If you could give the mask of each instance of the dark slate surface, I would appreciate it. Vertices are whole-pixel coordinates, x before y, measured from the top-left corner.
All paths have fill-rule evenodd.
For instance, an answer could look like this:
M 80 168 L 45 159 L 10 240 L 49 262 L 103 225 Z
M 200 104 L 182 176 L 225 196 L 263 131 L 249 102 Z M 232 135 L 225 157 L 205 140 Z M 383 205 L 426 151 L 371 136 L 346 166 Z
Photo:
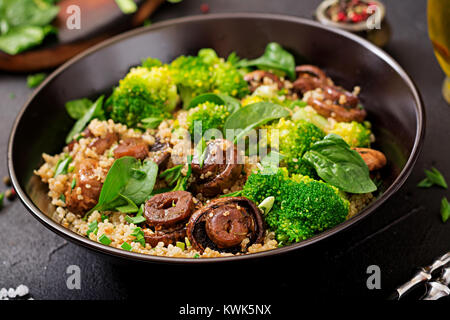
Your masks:
M 441 97 L 440 90 L 444 76 L 435 59 L 427 36 L 426 1 L 409 1 L 407 8 L 404 1 L 388 0 L 387 15 L 393 30 L 393 37 L 386 49 L 409 73 L 421 90 L 427 112 L 427 133 L 423 152 L 412 174 L 402 189 L 376 212 L 355 227 L 301 253 L 255 262 L 201 267 L 167 266 L 111 260 L 68 242 L 45 228 L 27 212 L 19 201 L 7 204 L 0 214 L 0 287 L 16 287 L 22 283 L 28 286 L 34 299 L 124 299 L 138 297 L 149 299 L 148 304 L 162 298 L 183 304 L 185 300 L 222 303 L 225 291 L 230 301 L 240 297 L 272 296 L 325 297 L 330 296 L 385 299 L 396 286 L 408 279 L 417 267 L 429 264 L 432 260 L 450 249 L 450 222 L 445 225 L 440 220 L 439 209 L 441 197 L 450 193 L 440 189 L 419 189 L 414 186 L 423 177 L 423 169 L 435 165 L 450 178 L 450 170 L 448 141 L 450 137 L 450 108 Z M 218 0 L 212 1 L 186 0 L 179 4 L 165 4 L 153 18 L 154 22 L 170 18 L 200 13 L 200 3 L 209 3 L 211 13 L 241 11 L 283 13 L 310 18 L 319 1 Z M 7 175 L 6 159 L 7 141 L 11 125 L 17 113 L 32 91 L 26 87 L 25 76 L 2 73 L 0 77 L 1 116 L 0 121 L 0 176 Z M 66 268 L 70 265 L 79 265 L 82 273 L 82 290 L 68 290 L 66 284 Z M 366 268 L 374 263 L 381 268 L 381 290 L 368 290 L 366 286 Z

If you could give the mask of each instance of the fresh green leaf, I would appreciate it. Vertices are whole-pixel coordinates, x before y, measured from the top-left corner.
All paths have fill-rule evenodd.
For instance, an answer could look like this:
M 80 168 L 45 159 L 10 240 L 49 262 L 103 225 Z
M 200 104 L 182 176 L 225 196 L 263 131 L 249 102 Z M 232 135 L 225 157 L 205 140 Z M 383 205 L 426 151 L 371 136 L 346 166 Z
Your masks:
M 67 102 L 65 105 L 66 110 L 71 118 L 77 120 L 83 117 L 83 116 L 89 109 L 93 104 L 92 100 L 85 98 L 81 98 L 83 99 L 72 100 Z
M 195 150 L 195 155 L 198 159 L 198 163 L 200 168 L 202 168 L 206 157 L 207 149 L 207 145 L 205 140 L 203 136 L 198 143 Z
M 188 169 L 186 175 L 187 176 L 181 176 L 178 180 L 176 186 L 171 190 L 174 191 L 186 191 L 189 179 L 192 173 L 192 168 L 191 164 L 192 160 L 192 156 L 188 156 L 187 160 L 188 164 Z
M 450 215 L 450 206 L 448 201 L 447 198 L 443 197 L 441 203 L 441 211 L 440 209 L 442 220 L 444 223 L 449 219 Z
M 275 197 L 271 196 L 266 198 L 257 206 L 265 213 L 263 214 L 265 214 L 269 213 L 272 208 L 275 201 Z
M 144 233 L 140 227 L 135 227 L 137 228 L 134 228 L 132 233 L 130 234 L 136 238 L 133 242 L 137 242 L 141 244 L 144 248 L 145 246 L 145 240 Z
M 59 12 L 59 8 L 48 1 L 30 0 L 2 0 L 0 6 L 3 9 L 2 16 L 8 23 L 10 27 L 27 26 L 39 26 L 43 27 L 49 25 Z
M 240 101 L 228 95 L 219 93 L 206 93 L 197 96 L 191 100 L 186 109 L 190 109 L 195 107 L 206 102 L 210 102 L 219 105 L 223 105 L 227 107 L 230 114 L 241 108 Z
M 247 105 L 241 108 L 229 116 L 224 126 L 224 131 L 226 134 L 226 130 L 236 130 L 241 129 L 240 133 L 235 138 L 235 142 L 239 141 L 241 138 L 253 129 L 258 127 L 270 121 L 289 116 L 289 111 L 282 106 L 269 102 L 259 102 Z
M 96 234 L 98 229 L 98 223 L 97 221 L 93 221 L 93 222 L 89 224 L 87 232 L 87 235 L 88 237 L 90 233 L 92 233 Z
M 316 170 L 321 179 L 343 191 L 351 193 L 366 193 L 375 191 L 377 187 L 370 178 L 369 171 L 367 166 L 357 151 L 351 149 L 345 141 L 340 136 L 333 134 L 329 134 L 324 139 L 313 144 L 310 150 L 304 154 L 303 159 L 309 162 Z
M 45 79 L 47 75 L 46 73 L 36 73 L 38 74 L 30 75 L 27 78 L 27 86 L 30 88 L 34 88 L 40 85 Z
M 107 235 L 103 234 L 99 237 L 98 241 L 103 244 L 105 245 L 109 245 L 112 241 Z
M 121 246 L 121 248 L 127 251 L 131 251 L 132 250 L 132 246 L 127 242 L 124 242 Z
M 17 54 L 37 45 L 41 44 L 47 34 L 55 31 L 52 27 L 47 27 L 33 26 L 27 25 L 25 26 L 19 26 L 9 29 L 8 33 L 0 35 L 0 50 L 8 54 L 13 55 Z
M 141 204 L 141 205 L 137 214 L 135 215 L 137 216 L 132 217 L 128 215 L 125 218 L 126 221 L 131 224 L 131 223 L 136 225 L 146 221 L 146 219 L 143 215 L 144 208 L 144 204 Z
M 96 206 L 88 212 L 86 216 L 95 210 L 104 211 L 118 210 L 119 212 L 129 213 L 138 211 L 138 206 L 145 202 L 151 194 L 157 177 L 158 167 L 153 161 L 145 161 L 142 165 L 138 160 L 133 157 L 123 157 L 115 160 L 106 177 L 100 193 L 99 200 Z M 136 172 L 142 173 L 136 176 Z
M 427 188 L 436 185 L 446 189 L 448 188 L 448 186 L 445 179 L 441 173 L 435 168 L 434 167 L 430 170 L 425 170 L 426 178 L 420 182 L 417 186 Z
M 260 69 L 265 69 L 272 70 L 281 71 L 287 74 L 291 80 L 294 80 L 296 76 L 295 69 L 295 61 L 294 56 L 284 49 L 277 43 L 272 42 L 267 45 L 264 54 L 260 57 L 256 59 L 250 60 L 244 59 L 237 63 L 237 66 L 242 68 L 251 67 L 256 67 Z
M 181 170 L 183 169 L 183 165 L 181 164 L 168 169 L 167 169 L 164 171 L 159 175 L 159 178 L 164 179 L 166 183 L 170 186 L 174 185 L 177 182 L 181 175 Z
M 151 117 L 149 118 L 145 118 L 141 120 L 142 127 L 146 128 L 147 129 L 156 129 L 164 119 L 161 117 Z
M 73 178 L 72 182 L 71 183 L 71 189 L 73 190 L 75 188 L 76 184 L 77 183 L 76 178 Z
M 117 4 L 121 11 L 125 14 L 131 14 L 137 11 L 138 7 L 137 6 L 133 0 L 115 0 Z
M 237 197 L 242 195 L 243 194 L 243 190 L 240 190 L 230 193 L 218 196 L 220 197 L 218 198 L 231 197 Z
M 72 157 L 70 156 L 66 156 L 58 160 L 55 170 L 54 177 L 63 174 L 63 175 L 68 173 L 68 167 L 72 160 Z
M 98 117 L 102 117 L 103 115 L 103 107 L 102 109 L 104 96 L 100 96 L 96 101 L 74 125 L 70 132 L 69 133 L 66 138 L 66 143 L 70 143 L 74 138 L 75 137 L 83 131 L 86 126 L 93 118 Z

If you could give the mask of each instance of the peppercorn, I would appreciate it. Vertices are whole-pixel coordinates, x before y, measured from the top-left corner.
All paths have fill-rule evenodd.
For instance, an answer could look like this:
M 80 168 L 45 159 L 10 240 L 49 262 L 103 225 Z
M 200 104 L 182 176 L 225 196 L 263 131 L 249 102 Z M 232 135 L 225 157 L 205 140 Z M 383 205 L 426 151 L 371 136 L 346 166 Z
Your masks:
M 14 189 L 15 188 L 10 188 L 12 189 L 8 189 L 5 193 L 6 198 L 11 201 L 15 199 L 16 195 L 16 193 Z
M 4 176 L 3 179 L 3 183 L 7 186 L 11 186 L 11 180 L 9 176 Z

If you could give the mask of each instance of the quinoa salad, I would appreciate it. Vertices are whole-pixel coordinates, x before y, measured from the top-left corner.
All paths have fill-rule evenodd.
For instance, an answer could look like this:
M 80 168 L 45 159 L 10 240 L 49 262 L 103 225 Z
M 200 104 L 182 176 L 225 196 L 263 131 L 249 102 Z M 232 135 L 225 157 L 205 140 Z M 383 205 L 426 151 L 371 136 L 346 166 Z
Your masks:
M 181 56 L 166 64 L 155 58 L 145 58 L 139 66 L 132 68 L 109 94 L 92 99 L 84 97 L 66 102 L 66 109 L 74 124 L 68 131 L 65 148 L 57 155 L 43 154 L 44 164 L 34 172 L 48 187 L 48 193 L 55 210 L 52 218 L 65 227 L 81 235 L 104 245 L 138 253 L 170 257 L 198 258 L 219 257 L 248 254 L 269 250 L 306 240 L 355 216 L 379 195 L 380 171 L 388 162 L 383 153 L 370 147 L 375 140 L 357 87 L 347 90 L 335 84 L 325 71 L 314 65 L 296 65 L 293 55 L 276 43 L 269 43 L 261 57 L 245 60 L 232 53 L 226 58 L 220 58 L 213 49 L 201 49 L 196 56 Z

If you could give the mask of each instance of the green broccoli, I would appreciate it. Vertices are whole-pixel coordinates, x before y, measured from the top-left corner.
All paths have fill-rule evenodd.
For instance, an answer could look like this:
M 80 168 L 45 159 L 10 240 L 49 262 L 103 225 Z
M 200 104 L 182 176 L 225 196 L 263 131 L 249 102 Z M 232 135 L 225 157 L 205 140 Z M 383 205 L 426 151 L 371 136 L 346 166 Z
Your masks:
M 318 114 L 313 108 L 309 106 L 304 106 L 306 107 L 301 107 L 293 114 L 292 119 L 292 120 L 296 121 L 303 120 L 312 123 L 325 132 L 327 132 L 332 126 L 332 124 L 324 117 Z
M 324 182 L 315 180 L 305 176 L 295 175 L 290 178 L 280 169 L 277 173 L 270 175 L 261 173 L 253 173 L 248 179 L 243 189 L 243 195 L 258 204 L 267 197 L 271 196 L 275 197 L 275 201 L 271 211 L 265 215 L 265 219 L 270 229 L 275 232 L 277 240 L 285 244 L 301 241 L 310 238 L 316 234 L 333 227 L 345 220 L 348 214 L 349 208 L 349 202 L 341 194 L 337 189 Z
M 371 137 L 372 134 L 370 128 L 370 123 L 366 122 L 364 123 L 360 123 L 353 121 L 348 123 L 346 122 L 340 122 L 336 123 L 332 130 L 329 131 L 329 133 L 333 133 L 338 135 L 342 137 L 351 147 L 370 147 Z
M 302 159 L 303 154 L 310 149 L 313 144 L 324 138 L 324 132 L 313 124 L 303 120 L 296 121 L 288 120 L 282 118 L 280 121 L 270 126 L 268 132 L 269 143 L 272 148 L 277 149 L 284 157 L 282 164 L 287 167 L 290 174 L 300 174 L 312 177 L 316 177 L 316 173 L 313 167 L 308 163 Z M 273 130 L 278 130 L 278 142 L 274 139 L 276 131 Z
M 216 53 L 213 49 L 201 49 L 197 56 L 180 56 L 171 63 L 170 67 L 185 107 L 189 104 L 190 100 L 196 96 L 201 94 L 210 92 L 227 94 L 231 96 L 241 98 L 245 96 L 249 91 L 247 82 L 243 79 L 243 75 L 239 71 L 232 63 L 218 57 Z
M 142 119 L 152 117 L 168 117 L 170 112 L 174 110 L 179 100 L 176 86 L 170 74 L 168 66 L 154 67 L 150 69 L 143 67 L 132 68 L 128 74 L 119 82 L 119 86 L 115 89 L 106 104 L 106 108 L 113 120 L 127 125 L 134 128 Z
M 186 124 L 192 138 L 194 134 L 195 123 L 201 121 L 202 127 L 202 136 L 208 129 L 217 129 L 221 132 L 226 120 L 230 114 L 227 107 L 223 105 L 218 105 L 211 102 L 206 102 L 201 104 L 196 107 L 189 110 L 186 120 Z

